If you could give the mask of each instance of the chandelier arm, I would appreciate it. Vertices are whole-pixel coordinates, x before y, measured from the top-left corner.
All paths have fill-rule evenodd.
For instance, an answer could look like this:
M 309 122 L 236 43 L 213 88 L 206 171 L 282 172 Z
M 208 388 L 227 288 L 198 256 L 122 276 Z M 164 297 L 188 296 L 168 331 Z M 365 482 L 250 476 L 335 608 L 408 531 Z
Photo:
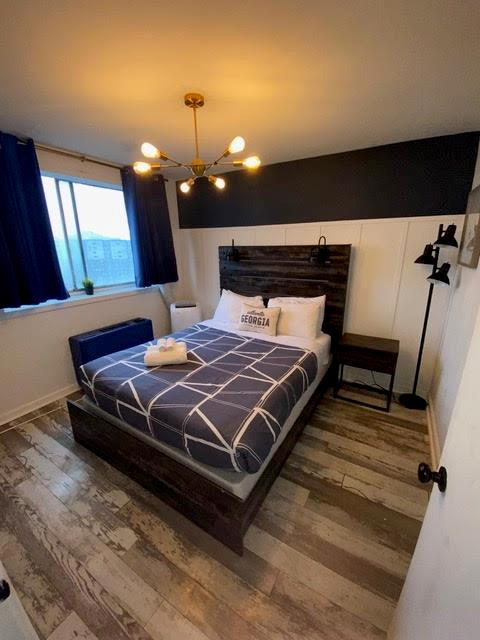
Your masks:
M 228 148 L 223 151 L 223 152 L 215 161 L 211 163 L 212 167 L 214 165 L 220 164 L 220 160 L 221 160 L 229 155 L 229 153 Z
M 185 166 L 185 164 L 181 162 L 179 162 L 174 159 L 163 154 L 166 160 L 174 164 L 172 166 L 180 167 Z
M 158 169 L 174 168 L 183 167 L 188 167 L 182 163 L 176 163 L 176 162 L 173 164 L 153 164 L 152 163 L 151 168 L 155 170 Z

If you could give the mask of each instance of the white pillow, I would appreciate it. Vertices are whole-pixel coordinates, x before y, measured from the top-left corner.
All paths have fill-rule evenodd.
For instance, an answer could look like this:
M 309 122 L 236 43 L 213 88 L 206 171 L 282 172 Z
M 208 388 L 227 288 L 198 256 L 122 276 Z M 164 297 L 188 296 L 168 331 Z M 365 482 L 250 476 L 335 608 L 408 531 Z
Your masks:
M 283 302 L 278 305 L 281 309 L 279 320 L 277 324 L 277 335 L 286 335 L 307 338 L 313 338 L 317 337 L 319 315 L 321 307 L 317 304 L 310 304 L 288 303 Z M 268 307 L 273 307 L 273 299 L 269 300 Z
M 244 303 L 242 306 L 241 312 L 238 324 L 238 329 L 242 331 L 251 331 L 268 335 L 275 336 L 277 331 L 277 324 L 280 312 L 280 307 L 260 308 Z
M 237 294 L 228 290 L 223 290 L 221 296 L 220 300 L 215 311 L 213 319 L 220 322 L 236 325 L 237 327 L 243 302 L 258 308 L 264 308 L 263 300 L 261 296 L 248 297 Z
M 279 297 L 270 299 L 268 306 L 270 306 L 270 301 L 272 302 L 272 306 L 282 306 L 282 303 L 293 304 L 318 304 L 320 309 L 319 314 L 317 330 L 317 335 L 321 334 L 325 315 L 326 295 L 315 297 Z

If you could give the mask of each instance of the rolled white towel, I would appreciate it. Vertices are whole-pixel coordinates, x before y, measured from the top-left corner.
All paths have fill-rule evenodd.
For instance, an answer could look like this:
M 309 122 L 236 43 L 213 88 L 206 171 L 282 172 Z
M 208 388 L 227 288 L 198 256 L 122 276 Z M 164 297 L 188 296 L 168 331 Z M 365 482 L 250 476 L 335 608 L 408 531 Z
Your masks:
M 155 367 L 167 365 L 180 364 L 187 362 L 187 352 L 186 348 L 181 347 L 177 347 L 171 350 L 162 352 L 157 350 L 153 351 L 147 350 L 144 356 L 144 364 L 147 366 L 155 366 Z
M 166 339 L 166 346 L 168 350 L 172 349 L 175 347 L 176 343 L 176 339 L 172 337 L 170 337 Z
M 160 339 L 156 344 L 147 346 L 147 352 L 163 353 L 175 351 L 179 349 L 186 350 L 186 342 L 175 342 L 172 348 L 169 349 L 165 347 L 162 349 L 163 345 L 159 345 Z
M 167 340 L 164 338 L 162 338 L 157 341 L 157 349 L 162 352 L 166 350 L 167 348 Z

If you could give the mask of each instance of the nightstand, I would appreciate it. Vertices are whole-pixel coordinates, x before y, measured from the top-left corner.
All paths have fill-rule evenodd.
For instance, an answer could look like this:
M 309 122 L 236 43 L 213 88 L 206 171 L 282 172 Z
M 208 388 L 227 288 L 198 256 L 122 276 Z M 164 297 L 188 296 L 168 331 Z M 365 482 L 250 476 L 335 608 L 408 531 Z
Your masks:
M 392 398 L 394 379 L 399 350 L 399 340 L 394 340 L 349 333 L 345 333 L 340 340 L 337 349 L 336 359 L 338 367 L 336 384 L 334 390 L 334 396 L 350 402 L 382 410 L 389 412 Z M 384 391 L 386 398 L 386 406 L 384 407 L 339 395 L 343 380 L 344 367 L 345 365 L 390 375 L 390 382 L 389 389 Z M 378 388 L 362 385 L 366 389 L 370 388 L 377 392 L 382 393 Z

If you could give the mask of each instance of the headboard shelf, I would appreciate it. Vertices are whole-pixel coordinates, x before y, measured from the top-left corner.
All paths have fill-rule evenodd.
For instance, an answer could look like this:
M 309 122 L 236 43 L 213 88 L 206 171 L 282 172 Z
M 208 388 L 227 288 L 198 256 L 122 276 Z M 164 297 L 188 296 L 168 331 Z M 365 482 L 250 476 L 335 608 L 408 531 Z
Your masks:
M 260 295 L 266 300 L 273 297 L 288 296 L 314 297 L 326 294 L 327 298 L 324 326 L 324 332 L 331 334 L 334 345 L 343 333 L 343 326 L 351 249 L 351 245 L 327 245 L 328 259 L 324 264 L 310 263 L 311 251 L 318 245 L 280 245 L 278 246 L 235 246 L 238 253 L 238 261 L 232 261 L 228 257 L 232 247 L 226 246 L 219 247 L 220 287 L 245 295 Z

